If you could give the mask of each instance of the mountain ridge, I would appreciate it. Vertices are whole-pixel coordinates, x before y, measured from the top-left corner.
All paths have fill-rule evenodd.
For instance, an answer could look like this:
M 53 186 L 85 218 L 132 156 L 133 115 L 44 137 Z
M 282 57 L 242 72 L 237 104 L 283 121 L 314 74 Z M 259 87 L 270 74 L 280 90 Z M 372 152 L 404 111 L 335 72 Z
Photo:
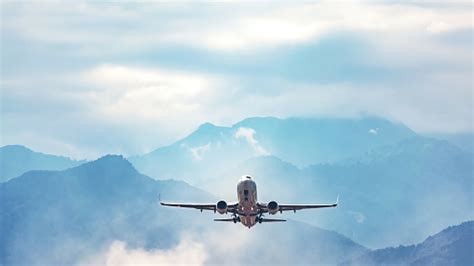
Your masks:
M 128 158 L 140 171 L 152 177 L 157 176 L 182 179 L 194 184 L 202 183 L 213 173 L 206 170 L 212 166 L 214 174 L 219 173 L 255 156 L 264 155 L 271 155 L 276 156 L 299 167 L 322 162 L 333 162 L 359 155 L 374 147 L 397 142 L 405 138 L 416 136 L 414 132 L 402 124 L 394 123 L 384 119 L 375 117 L 367 117 L 355 119 L 290 118 L 282 119 L 274 117 L 251 117 L 234 124 L 229 127 L 217 126 L 210 123 L 204 123 L 189 135 L 169 145 L 158 148 L 147 154 Z
M 106 247 L 116 240 L 126 242 L 128 246 L 149 249 L 168 249 L 179 243 L 181 235 L 185 232 L 192 235 L 206 245 L 215 245 L 220 243 L 208 243 L 207 236 L 225 231 L 229 234 L 243 237 L 255 243 L 277 230 L 286 229 L 286 233 L 275 235 L 274 238 L 281 236 L 273 248 L 283 251 L 287 249 L 285 239 L 296 241 L 293 250 L 299 250 L 304 246 L 300 239 L 302 236 L 313 237 L 310 246 L 319 247 L 324 243 L 325 249 L 348 258 L 361 254 L 367 250 L 355 242 L 337 233 L 305 225 L 297 225 L 291 222 L 287 225 L 273 225 L 256 227 L 250 235 L 247 228 L 231 223 L 222 224 L 212 222 L 212 213 L 201 213 L 195 210 L 179 210 L 161 207 L 158 203 L 158 193 L 165 193 L 178 201 L 218 201 L 213 196 L 201 190 L 192 187 L 181 181 L 165 181 L 155 180 L 139 173 L 123 156 L 107 155 L 95 161 L 62 171 L 31 171 L 0 185 L 0 202 L 2 210 L 0 234 L 0 261 L 6 265 L 49 265 L 74 264 L 87 257 L 96 256 L 97 251 Z M 263 258 L 259 255 L 268 251 L 265 245 L 254 246 L 252 255 L 244 258 L 260 261 L 274 261 L 275 255 Z M 333 263 L 339 261 L 339 257 L 307 249 L 305 253 L 324 262 Z M 210 263 L 228 261 L 229 252 L 210 252 Z M 276 256 L 280 259 L 291 258 L 291 254 Z M 304 262 L 305 258 L 293 256 L 296 261 Z M 244 250 L 248 251 L 247 246 L 241 246 Z
M 8 145 L 0 147 L 0 182 L 4 182 L 16 177 L 28 171 L 35 170 L 62 170 L 82 164 L 86 162 L 85 160 L 73 160 L 67 157 L 63 156 L 52 155 L 34 151 L 22 145 Z
M 472 265 L 474 262 L 474 256 L 471 252 L 474 248 L 474 221 L 470 220 L 454 226 L 450 226 L 435 234 L 426 238 L 423 242 L 414 245 L 406 246 L 401 245 L 397 247 L 390 247 L 382 249 L 372 250 L 363 255 L 355 260 L 343 263 L 343 265 L 387 265 L 391 264 L 408 265 Z

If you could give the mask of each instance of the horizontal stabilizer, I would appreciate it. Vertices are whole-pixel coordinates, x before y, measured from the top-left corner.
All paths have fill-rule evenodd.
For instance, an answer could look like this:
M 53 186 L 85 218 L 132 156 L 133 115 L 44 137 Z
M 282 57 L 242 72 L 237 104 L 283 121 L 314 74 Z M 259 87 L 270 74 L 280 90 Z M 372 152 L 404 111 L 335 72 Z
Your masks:
M 286 222 L 286 220 L 282 219 L 275 219 L 263 218 L 262 217 L 261 222 Z
M 235 222 L 233 218 L 224 218 L 220 219 L 214 219 L 214 221 L 230 222 Z

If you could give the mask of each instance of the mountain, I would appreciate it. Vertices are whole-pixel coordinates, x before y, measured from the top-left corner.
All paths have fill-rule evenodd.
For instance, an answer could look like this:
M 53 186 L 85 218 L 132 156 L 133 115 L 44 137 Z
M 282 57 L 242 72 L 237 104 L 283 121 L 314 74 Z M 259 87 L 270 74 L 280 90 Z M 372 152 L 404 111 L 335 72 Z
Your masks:
M 422 137 L 415 137 L 403 140 L 397 143 L 372 150 L 364 155 L 336 163 L 313 165 L 302 169 L 273 156 L 263 156 L 250 159 L 234 167 L 207 183 L 203 188 L 209 191 L 215 191 L 222 198 L 234 198 L 236 177 L 243 174 L 252 174 L 258 186 L 258 200 L 265 202 L 275 200 L 280 203 L 333 202 L 340 196 L 340 205 L 335 209 L 300 212 L 284 215 L 291 218 L 302 220 L 320 227 L 335 230 L 366 246 L 374 248 L 402 244 L 410 244 L 419 242 L 425 237 L 450 225 L 474 218 L 474 213 L 472 189 L 474 182 L 473 155 L 445 141 Z
M 230 127 L 219 127 L 208 123 L 203 125 L 189 136 L 167 147 L 160 148 L 149 154 L 129 159 L 137 168 L 154 177 L 182 179 L 226 199 L 235 199 L 235 184 L 238 177 L 245 174 L 253 175 L 259 186 L 259 201 L 277 200 L 283 202 L 332 202 L 340 194 L 341 204 L 337 211 L 324 210 L 316 212 L 296 214 L 297 218 L 323 228 L 327 228 L 343 233 L 359 243 L 374 248 L 399 244 L 409 244 L 419 242 L 427 235 L 464 220 L 473 219 L 473 154 L 447 141 L 420 136 L 404 126 L 377 118 L 347 119 L 309 119 L 299 118 L 281 119 L 266 117 L 246 119 Z M 308 166 L 300 166 L 312 161 L 316 163 Z M 400 227 L 401 231 L 393 231 L 392 227 Z
M 0 185 L 0 201 L 2 212 L 0 234 L 0 265 L 53 265 L 90 264 L 90 258 L 102 257 L 103 252 L 111 249 L 117 254 L 114 244 L 118 241 L 125 243 L 128 250 L 140 250 L 140 254 L 152 253 L 158 250 L 164 252 L 189 241 L 198 242 L 199 252 L 205 252 L 207 264 L 284 263 L 298 262 L 302 264 L 327 263 L 336 263 L 356 258 L 367 252 L 366 248 L 335 232 L 324 230 L 303 223 L 290 221 L 286 223 L 258 225 L 250 230 L 238 224 L 212 222 L 213 213 L 201 213 L 195 210 L 172 209 L 159 206 L 157 199 L 158 193 L 170 200 L 182 201 L 217 202 L 214 197 L 181 181 L 168 180 L 160 181 L 154 180 L 137 172 L 129 162 L 122 157 L 108 155 L 97 160 L 63 171 L 31 171 Z
M 394 248 L 388 248 L 370 251 L 358 258 L 352 261 L 343 263 L 349 265 L 474 265 L 474 256 L 472 252 L 474 249 L 474 221 L 468 221 L 456 226 L 452 226 L 428 238 L 420 244 L 407 246 L 401 246 Z
M 273 155 L 301 167 L 317 163 L 329 163 L 356 156 L 375 148 L 399 142 L 399 141 L 417 135 L 412 130 L 402 124 L 394 123 L 384 119 L 375 117 L 367 117 L 355 119 L 333 118 L 296 118 L 280 119 L 268 117 L 266 118 L 248 118 L 234 125 L 233 128 L 252 128 L 256 133 L 260 145 L 266 149 Z
M 63 171 L 31 171 L 21 176 L 0 184 L 1 224 L 0 233 L 1 237 L 0 246 L 2 261 L 7 265 L 59 265 L 70 264 L 101 247 L 109 241 L 120 239 L 133 245 L 137 243 L 154 246 L 168 246 L 178 239 L 177 228 L 185 228 L 187 222 L 182 214 L 170 215 L 172 210 L 160 209 L 157 199 L 159 193 L 178 200 L 186 200 L 207 201 L 214 198 L 205 192 L 192 187 L 181 181 L 156 181 L 137 172 L 130 163 L 120 156 L 110 156 Z
M 422 237 L 462 221 L 474 219 L 474 213 L 472 188 L 474 183 L 473 155 L 447 142 L 423 137 L 415 137 L 396 144 L 374 150 L 360 158 L 330 165 L 315 165 L 303 170 L 306 178 L 312 180 L 312 184 L 305 186 L 315 188 L 312 192 L 322 195 L 332 195 L 337 192 L 343 200 L 343 209 L 347 211 L 346 216 L 333 217 L 329 216 L 317 224 L 339 231 L 368 246 L 375 247 L 400 243 L 414 243 L 420 241 Z M 399 227 L 400 231 L 390 229 Z M 352 222 L 339 223 L 344 220 Z M 376 235 L 370 234 L 377 231 Z
M 176 178 L 200 185 L 208 181 L 210 177 L 215 177 L 240 163 L 256 156 L 267 155 L 273 155 L 300 167 L 318 163 L 330 163 L 360 155 L 372 149 L 399 142 L 401 140 L 417 135 L 404 125 L 395 123 L 379 118 L 369 117 L 358 119 L 328 119 L 298 118 L 280 119 L 272 117 L 257 117 L 246 119 L 230 127 L 221 127 L 207 123 L 200 126 L 195 132 L 171 145 L 157 149 L 148 154 L 128 158 L 138 170 L 152 177 L 160 176 L 162 178 Z
M 356 243 L 348 238 L 333 231 L 326 230 L 304 223 L 290 220 L 285 223 L 275 223 L 259 224 L 250 230 L 244 228 L 240 225 L 236 225 L 230 224 L 231 230 L 228 225 L 217 225 L 211 224 L 213 230 L 222 230 L 230 235 L 235 242 L 228 245 L 231 252 L 225 250 L 221 253 L 218 249 L 214 249 L 213 245 L 209 245 L 210 249 L 216 254 L 210 254 L 206 264 L 213 265 L 221 265 L 225 264 L 236 265 L 333 265 L 344 262 L 346 258 L 356 258 L 364 254 L 370 250 Z M 225 245 L 222 238 L 217 243 L 221 245 Z M 207 228 L 207 232 L 211 231 Z
M 10 179 L 32 170 L 61 170 L 80 165 L 86 161 L 77 161 L 64 157 L 45 154 L 33 151 L 21 145 L 8 145 L 6 146 L 0 147 L 0 182 L 4 182 Z
M 452 143 L 462 149 L 469 152 L 474 153 L 474 133 L 470 132 L 465 132 L 467 133 L 456 133 L 446 134 L 448 133 L 442 134 L 433 134 L 427 135 L 430 137 L 442 140 L 446 140 Z

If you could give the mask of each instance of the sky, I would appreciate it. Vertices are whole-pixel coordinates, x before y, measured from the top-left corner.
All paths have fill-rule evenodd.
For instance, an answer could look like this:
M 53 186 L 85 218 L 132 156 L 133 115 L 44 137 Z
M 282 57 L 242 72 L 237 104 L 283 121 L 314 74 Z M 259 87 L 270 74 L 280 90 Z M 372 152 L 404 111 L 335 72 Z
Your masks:
M 127 156 L 145 153 L 186 136 L 204 122 L 229 126 L 249 116 L 306 117 L 355 117 L 374 115 L 403 123 L 419 133 L 450 133 L 473 132 L 473 11 L 471 2 L 389 1 L 376 1 L 252 2 L 163 2 L 23 1 L 1 1 L 1 124 L 0 145 L 21 144 L 40 151 L 80 159 L 92 159 L 107 153 L 119 153 Z

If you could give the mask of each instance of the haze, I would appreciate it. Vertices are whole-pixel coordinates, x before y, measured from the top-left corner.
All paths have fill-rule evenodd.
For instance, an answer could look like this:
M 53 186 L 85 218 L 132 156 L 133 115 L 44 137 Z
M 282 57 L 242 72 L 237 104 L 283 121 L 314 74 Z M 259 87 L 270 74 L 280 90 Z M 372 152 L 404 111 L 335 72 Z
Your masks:
M 445 3 L 390 1 L 337 2 L 327 1 L 301 4 L 279 3 L 176 3 L 117 4 L 83 1 L 70 3 L 54 2 L 21 2 L 7 1 L 2 4 L 2 56 L 1 145 L 21 143 L 37 150 L 80 159 L 94 159 L 105 153 L 132 155 L 140 154 L 171 143 L 185 136 L 205 121 L 228 126 L 250 116 L 305 117 L 355 117 L 374 115 L 402 122 L 417 132 L 428 133 L 472 133 L 472 2 L 453 2 Z

